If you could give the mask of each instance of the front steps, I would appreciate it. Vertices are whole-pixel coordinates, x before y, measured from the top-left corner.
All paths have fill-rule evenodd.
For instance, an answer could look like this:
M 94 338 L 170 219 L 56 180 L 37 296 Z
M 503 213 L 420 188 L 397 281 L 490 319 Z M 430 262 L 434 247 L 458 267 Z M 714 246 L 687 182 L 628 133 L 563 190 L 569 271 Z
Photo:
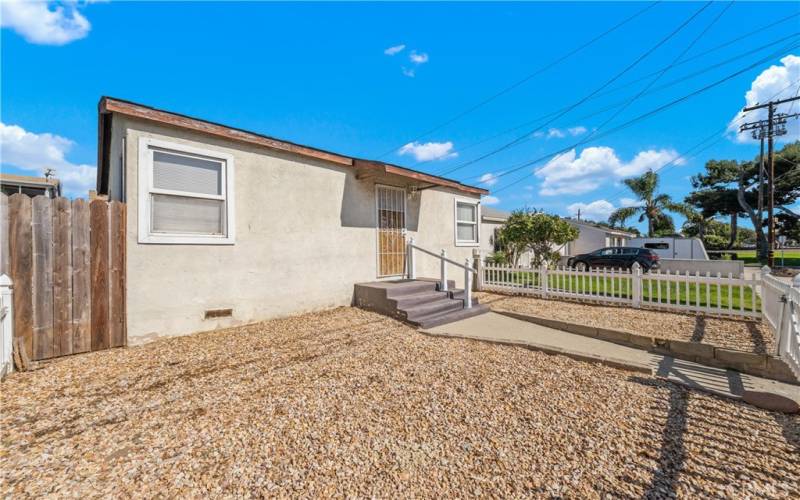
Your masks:
M 448 291 L 440 291 L 439 281 L 428 279 L 418 279 L 416 280 L 404 280 L 384 281 L 356 284 L 354 292 L 354 305 L 361 308 L 374 311 L 400 320 L 421 328 L 429 328 L 489 312 L 488 306 L 479 304 L 478 299 L 472 298 L 473 307 L 464 309 L 465 292 L 461 289 L 455 289 L 454 281 L 448 281 Z

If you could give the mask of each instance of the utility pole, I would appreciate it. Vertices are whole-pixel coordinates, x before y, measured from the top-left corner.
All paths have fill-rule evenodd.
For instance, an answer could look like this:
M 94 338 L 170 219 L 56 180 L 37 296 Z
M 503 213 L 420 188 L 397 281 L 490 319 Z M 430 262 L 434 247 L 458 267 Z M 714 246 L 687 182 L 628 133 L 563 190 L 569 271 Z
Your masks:
M 798 114 L 791 115 L 775 112 L 778 105 L 794 101 L 800 100 L 800 96 L 788 98 L 743 108 L 743 113 L 759 109 L 768 108 L 768 119 L 744 124 L 740 127 L 740 131 L 753 130 L 766 128 L 766 133 L 768 144 L 768 247 L 768 267 L 774 268 L 775 229 L 774 222 L 774 181 L 775 177 L 774 168 L 774 136 L 786 134 L 785 122 L 790 118 L 797 117 Z M 762 140 L 762 159 L 763 164 L 763 137 Z M 759 218 L 761 213 L 759 208 Z

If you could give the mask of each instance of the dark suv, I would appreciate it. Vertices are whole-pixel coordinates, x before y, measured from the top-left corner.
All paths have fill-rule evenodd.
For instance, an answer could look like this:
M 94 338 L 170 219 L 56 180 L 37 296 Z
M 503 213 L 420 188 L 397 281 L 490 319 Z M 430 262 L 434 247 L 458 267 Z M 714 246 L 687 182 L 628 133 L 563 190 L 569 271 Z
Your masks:
M 568 261 L 568 266 L 580 270 L 584 270 L 588 268 L 619 268 L 630 269 L 634 262 L 638 262 L 644 272 L 659 268 L 659 258 L 657 254 L 649 249 L 630 247 L 606 247 L 587 254 L 582 254 L 572 257 Z

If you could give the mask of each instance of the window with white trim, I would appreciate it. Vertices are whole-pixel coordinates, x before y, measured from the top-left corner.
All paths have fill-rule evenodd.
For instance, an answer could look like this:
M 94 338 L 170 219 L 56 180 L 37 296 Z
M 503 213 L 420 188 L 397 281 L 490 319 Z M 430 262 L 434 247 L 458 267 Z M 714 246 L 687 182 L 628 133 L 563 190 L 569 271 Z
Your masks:
M 456 233 L 456 245 L 477 245 L 479 240 L 478 215 L 478 204 L 469 202 L 460 201 L 456 201 L 455 215 Z
M 189 147 L 179 144 L 144 138 L 140 142 L 139 189 L 139 241 L 143 243 L 232 244 L 234 240 L 232 179 L 234 158 L 230 155 Z

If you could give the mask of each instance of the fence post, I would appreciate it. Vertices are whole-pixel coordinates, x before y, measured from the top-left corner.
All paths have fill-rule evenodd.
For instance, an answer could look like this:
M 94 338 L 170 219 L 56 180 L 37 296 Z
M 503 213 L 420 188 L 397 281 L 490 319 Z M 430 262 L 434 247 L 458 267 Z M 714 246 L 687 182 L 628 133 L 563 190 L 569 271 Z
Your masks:
M 440 270 L 441 280 L 440 291 L 448 291 L 447 276 L 447 263 L 444 259 L 446 258 L 446 253 L 445 248 L 441 250 Z
M 14 319 L 13 314 L 13 290 L 12 281 L 9 276 L 2 274 L 0 277 L 0 334 L 2 342 L 0 346 L 0 377 L 4 376 L 13 371 L 13 323 Z
M 643 284 L 641 271 L 641 267 L 638 262 L 634 262 L 631 268 L 631 276 L 632 282 L 631 286 L 632 292 L 632 307 L 639 308 L 641 303 L 642 291 L 642 284 Z
M 407 243 L 407 258 L 408 274 L 408 278 L 412 280 L 416 279 L 415 265 L 414 252 L 414 248 L 413 248 L 415 241 L 412 236 Z
M 465 296 L 464 308 L 468 309 L 472 307 L 472 270 L 470 266 L 470 260 L 471 259 L 467 258 L 465 263 L 466 267 L 464 271 L 464 278 L 465 286 L 464 290 Z
M 483 291 L 483 263 L 481 258 L 481 254 L 479 249 L 473 249 L 473 261 L 472 266 L 476 271 L 476 278 L 474 283 L 474 287 L 475 291 Z
M 546 265 L 542 264 L 539 269 L 541 284 L 542 293 L 545 298 L 549 295 L 549 287 L 548 270 Z

